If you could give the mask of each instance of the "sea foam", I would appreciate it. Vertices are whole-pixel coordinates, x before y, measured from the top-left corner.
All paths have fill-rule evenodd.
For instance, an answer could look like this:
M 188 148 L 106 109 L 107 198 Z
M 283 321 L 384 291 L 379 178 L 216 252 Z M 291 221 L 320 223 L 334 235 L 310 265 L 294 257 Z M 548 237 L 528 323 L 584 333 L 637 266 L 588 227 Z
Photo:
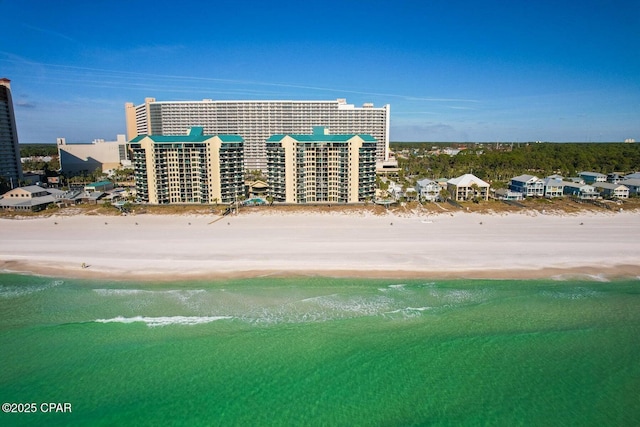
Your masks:
M 127 324 L 139 322 L 147 324 L 147 326 L 152 327 L 174 325 L 195 325 L 213 322 L 214 321 L 233 318 L 230 316 L 174 316 L 152 317 L 139 316 L 129 317 L 130 318 L 120 316 L 110 319 L 96 319 L 95 322 L 100 323 L 122 323 Z
M 7 298 L 7 299 L 20 297 L 43 291 L 62 285 L 65 282 L 61 280 L 54 280 L 50 282 L 42 285 L 30 286 L 20 286 L 14 285 L 0 286 L 0 298 Z

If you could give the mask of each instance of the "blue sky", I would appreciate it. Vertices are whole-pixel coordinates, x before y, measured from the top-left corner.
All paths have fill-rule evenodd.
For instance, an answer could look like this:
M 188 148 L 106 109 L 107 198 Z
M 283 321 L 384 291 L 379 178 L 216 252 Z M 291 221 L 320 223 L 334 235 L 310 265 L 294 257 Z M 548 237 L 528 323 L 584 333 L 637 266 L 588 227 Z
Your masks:
M 146 96 L 162 100 L 239 99 L 345 99 L 356 105 L 371 101 L 377 106 L 391 104 L 391 141 L 621 141 L 629 137 L 640 141 L 640 0 L 565 2 L 561 1 L 379 0 L 265 1 L 59 0 L 0 0 L 4 20 L 0 30 L 0 77 L 11 78 L 20 142 L 55 142 L 55 137 L 65 137 L 68 142 L 88 142 L 99 137 L 112 141 L 118 133 L 125 133 L 124 102 L 142 103 Z

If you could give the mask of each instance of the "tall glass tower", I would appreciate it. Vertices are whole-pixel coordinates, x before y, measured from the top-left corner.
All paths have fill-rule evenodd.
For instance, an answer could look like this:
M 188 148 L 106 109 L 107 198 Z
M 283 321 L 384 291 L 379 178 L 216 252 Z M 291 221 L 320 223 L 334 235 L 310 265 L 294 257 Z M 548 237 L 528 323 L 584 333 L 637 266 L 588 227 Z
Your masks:
M 23 176 L 20 158 L 20 153 L 10 86 L 10 80 L 5 78 L 0 78 L 0 189 L 5 191 L 18 186 Z

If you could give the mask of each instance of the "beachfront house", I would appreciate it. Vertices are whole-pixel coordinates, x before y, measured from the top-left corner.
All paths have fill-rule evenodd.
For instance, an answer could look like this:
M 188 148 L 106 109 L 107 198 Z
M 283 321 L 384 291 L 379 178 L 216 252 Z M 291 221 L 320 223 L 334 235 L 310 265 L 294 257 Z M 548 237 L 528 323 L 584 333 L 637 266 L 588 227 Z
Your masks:
M 421 201 L 428 201 L 430 202 L 437 201 L 439 198 L 441 187 L 438 182 L 425 178 L 416 182 L 415 188 Z
M 553 177 L 547 177 L 542 180 L 544 184 L 544 198 L 550 198 L 563 197 L 564 183 L 562 179 L 558 179 Z
M 592 184 L 598 182 L 606 182 L 607 180 L 607 175 L 602 174 L 600 173 L 587 171 L 583 171 L 578 174 L 580 178 L 582 178 L 586 184 Z
M 523 197 L 542 197 L 544 194 L 544 181 L 535 176 L 523 174 L 525 175 L 516 176 L 510 180 L 509 189 L 514 192 L 518 192 L 523 194 Z
M 563 182 L 564 185 L 563 190 L 563 194 L 577 198 L 583 200 L 593 200 L 598 198 L 599 194 L 593 186 L 588 184 L 584 184 L 571 182 Z
M 512 191 L 508 189 L 497 189 L 495 192 L 495 196 L 498 200 L 517 201 L 521 201 L 524 199 L 523 194 L 524 193 Z
M 623 175 L 620 173 L 615 172 L 607 174 L 607 181 L 608 183 L 617 184 L 623 179 Z
M 612 199 L 629 199 L 629 188 L 622 184 L 617 184 L 598 182 L 593 185 L 595 189 L 599 192 L 602 197 Z
M 404 197 L 404 193 L 402 185 L 392 181 L 390 181 L 388 185 L 387 192 L 396 201 L 403 197 Z
M 13 189 L 4 194 L 0 200 L 0 209 L 11 211 L 31 211 L 33 212 L 42 210 L 56 201 L 56 196 L 65 192 L 55 189 L 46 189 L 32 184 L 31 186 L 21 187 Z
M 447 189 L 452 199 L 456 201 L 462 201 L 476 199 L 488 200 L 490 185 L 472 174 L 464 174 L 464 175 L 451 179 L 447 181 Z
M 629 190 L 629 195 L 632 196 L 639 196 L 640 194 L 640 178 L 633 178 L 627 179 L 625 178 L 624 180 L 620 182 L 620 183 L 625 185 Z

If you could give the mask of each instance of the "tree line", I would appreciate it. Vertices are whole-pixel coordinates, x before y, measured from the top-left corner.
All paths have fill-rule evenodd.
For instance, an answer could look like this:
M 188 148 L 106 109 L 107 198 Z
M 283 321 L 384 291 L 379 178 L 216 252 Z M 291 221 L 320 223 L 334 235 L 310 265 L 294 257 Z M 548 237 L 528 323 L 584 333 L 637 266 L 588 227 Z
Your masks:
M 610 143 L 539 143 L 517 144 L 471 144 L 454 156 L 443 154 L 431 154 L 434 143 L 404 143 L 396 144 L 392 143 L 391 148 L 397 155 L 401 178 L 410 181 L 423 178 L 451 178 L 467 173 L 471 173 L 486 181 L 491 181 L 494 187 L 500 187 L 501 183 L 507 183 L 512 177 L 524 174 L 529 174 L 543 177 L 554 174 L 559 174 L 565 177 L 575 176 L 582 171 L 591 171 L 605 174 L 615 172 L 628 173 L 640 170 L 640 144 Z

